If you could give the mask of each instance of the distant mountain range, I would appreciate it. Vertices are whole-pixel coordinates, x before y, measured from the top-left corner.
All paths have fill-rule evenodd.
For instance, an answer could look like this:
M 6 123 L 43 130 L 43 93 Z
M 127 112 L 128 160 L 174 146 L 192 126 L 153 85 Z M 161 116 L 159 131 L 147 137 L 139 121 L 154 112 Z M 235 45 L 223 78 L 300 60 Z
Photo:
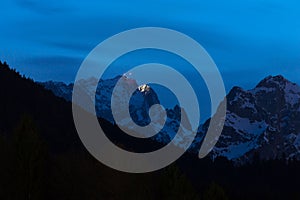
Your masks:
M 227 96 L 227 112 L 224 129 L 220 138 L 215 147 L 209 155 L 213 158 L 222 156 L 239 163 L 251 161 L 256 155 L 263 159 L 272 159 L 284 157 L 291 159 L 300 159 L 300 87 L 279 75 L 280 76 L 269 76 L 262 80 L 254 89 L 248 90 L 244 90 L 239 87 L 234 87 Z M 137 83 L 131 79 L 127 80 L 129 86 L 137 88 L 130 103 L 130 112 L 131 116 L 136 123 L 140 125 L 148 124 L 150 121 L 148 113 L 150 106 L 160 102 L 155 92 L 148 86 L 138 87 Z M 110 98 L 114 87 L 116 83 L 120 78 L 127 79 L 127 77 L 118 76 L 112 79 L 102 80 L 98 83 L 95 79 L 90 79 L 81 83 L 93 86 L 98 85 L 96 96 L 96 111 L 98 116 L 114 123 L 110 108 Z M 180 108 L 176 106 L 172 109 L 167 109 L 168 118 L 163 130 L 158 135 L 156 139 L 161 142 L 167 143 L 176 134 L 180 121 Z M 46 89 L 50 90 L 56 95 L 63 98 L 68 101 L 71 101 L 73 84 L 67 85 L 61 82 L 56 82 L 50 81 L 41 83 Z M 193 144 L 190 149 L 197 151 L 207 130 L 210 120 L 207 120 L 204 124 L 199 127 L 199 131 Z

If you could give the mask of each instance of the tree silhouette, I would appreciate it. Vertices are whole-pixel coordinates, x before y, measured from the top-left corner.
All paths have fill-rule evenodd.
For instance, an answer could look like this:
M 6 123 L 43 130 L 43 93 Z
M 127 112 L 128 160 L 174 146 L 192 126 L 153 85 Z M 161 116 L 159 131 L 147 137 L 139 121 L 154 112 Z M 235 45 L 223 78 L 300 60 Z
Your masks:
M 195 190 L 190 182 L 187 178 L 180 170 L 175 164 L 172 165 L 164 169 L 162 173 L 162 177 L 160 183 L 160 188 L 161 199 L 198 199 L 198 196 Z
M 214 182 L 212 182 L 209 186 L 207 190 L 204 192 L 203 196 L 203 200 L 228 200 L 228 198 L 223 188 L 219 185 Z
M 38 133 L 37 128 L 34 123 L 30 116 L 24 115 L 22 118 L 20 123 L 17 127 L 14 132 L 12 143 L 12 147 L 13 151 L 15 176 L 14 178 L 15 186 L 15 191 L 14 198 L 31 200 L 34 199 L 40 199 L 42 194 L 42 188 L 45 172 L 45 164 L 46 150 L 44 142 L 41 139 Z

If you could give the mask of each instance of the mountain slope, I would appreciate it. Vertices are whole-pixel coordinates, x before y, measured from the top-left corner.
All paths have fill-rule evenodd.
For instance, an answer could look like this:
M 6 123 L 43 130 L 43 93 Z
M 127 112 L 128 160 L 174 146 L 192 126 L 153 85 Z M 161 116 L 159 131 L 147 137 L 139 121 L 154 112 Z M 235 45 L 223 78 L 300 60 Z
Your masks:
M 224 129 L 220 138 L 212 154 L 215 157 L 221 155 L 233 160 L 237 160 L 246 161 L 253 158 L 257 153 L 263 159 L 273 159 L 283 157 L 300 159 L 300 88 L 296 83 L 292 83 L 281 76 L 270 76 L 263 79 L 253 90 L 244 90 L 238 87 L 234 87 L 227 96 L 228 106 Z

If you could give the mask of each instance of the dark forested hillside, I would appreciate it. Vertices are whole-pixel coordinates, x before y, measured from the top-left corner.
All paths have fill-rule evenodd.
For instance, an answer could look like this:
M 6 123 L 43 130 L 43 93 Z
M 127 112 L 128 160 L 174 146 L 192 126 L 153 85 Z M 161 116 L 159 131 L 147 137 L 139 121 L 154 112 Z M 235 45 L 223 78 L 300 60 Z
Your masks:
M 21 116 L 26 114 L 30 115 L 37 124 L 39 130 L 44 138 L 50 146 L 51 150 L 58 151 L 68 148 L 73 145 L 78 145 L 79 140 L 78 140 L 75 128 L 73 124 L 71 108 L 71 104 L 62 99 L 56 97 L 50 92 L 44 89 L 40 86 L 36 84 L 31 80 L 21 76 L 18 72 L 9 68 L 9 66 L 5 63 L 0 63 L 0 91 L 1 95 L 0 102 L 0 131 L 6 133 L 12 132 L 16 124 L 21 120 Z

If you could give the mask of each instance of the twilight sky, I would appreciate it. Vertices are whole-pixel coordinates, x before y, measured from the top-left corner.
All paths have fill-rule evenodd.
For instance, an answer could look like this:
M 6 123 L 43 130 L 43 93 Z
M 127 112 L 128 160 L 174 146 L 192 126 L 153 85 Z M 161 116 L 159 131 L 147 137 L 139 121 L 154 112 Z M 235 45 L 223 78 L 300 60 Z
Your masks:
M 63 0 L 57 1 L 21 0 L 2 0 L 0 24 L 0 60 L 5 61 L 22 73 L 38 81 L 53 80 L 69 82 L 73 82 L 77 71 L 82 61 L 93 48 L 100 42 L 117 33 L 128 29 L 147 26 L 156 26 L 170 28 L 184 33 L 194 38 L 207 50 L 218 66 L 224 79 L 227 90 L 236 84 L 247 89 L 252 87 L 265 76 L 281 74 L 300 85 L 300 2 L 296 0 L 246 0 L 242 1 L 238 0 L 227 1 L 221 0 L 191 0 L 187 1 L 173 0 L 142 0 L 82 1 Z

